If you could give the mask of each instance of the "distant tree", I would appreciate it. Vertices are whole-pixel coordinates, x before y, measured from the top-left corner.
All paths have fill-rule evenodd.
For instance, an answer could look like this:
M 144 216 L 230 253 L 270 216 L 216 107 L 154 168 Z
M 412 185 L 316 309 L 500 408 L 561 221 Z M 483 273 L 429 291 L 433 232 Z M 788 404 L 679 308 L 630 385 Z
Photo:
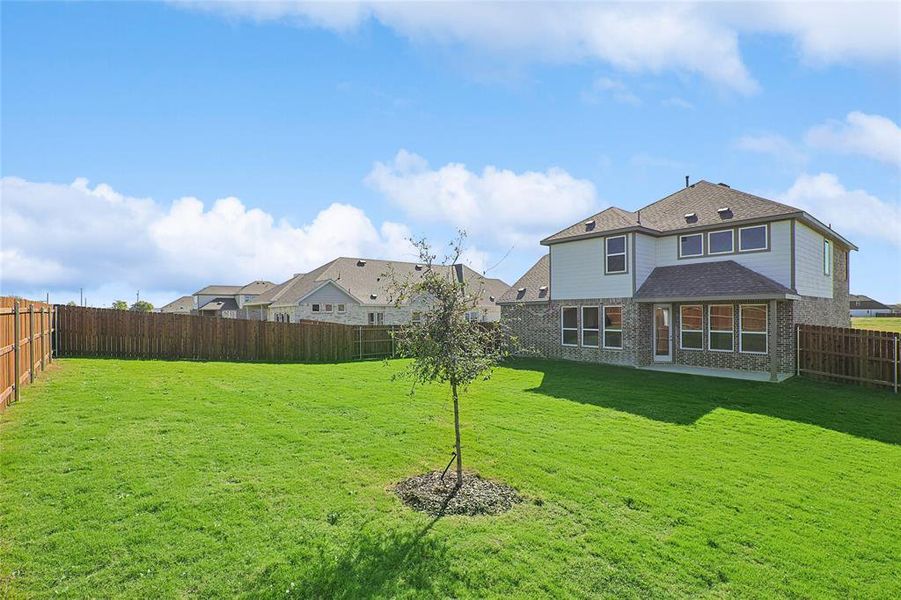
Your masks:
M 77 306 L 76 302 L 71 300 L 66 303 L 66 306 Z
M 472 382 L 479 378 L 488 379 L 494 367 L 509 354 L 510 347 L 500 324 L 486 325 L 468 321 L 465 313 L 477 309 L 483 290 L 470 288 L 456 277 L 454 265 L 459 263 L 464 249 L 465 233 L 461 231 L 456 239 L 450 243 L 448 253 L 439 264 L 427 240 L 411 240 L 419 253 L 419 261 L 423 266 L 421 272 L 402 278 L 393 273 L 388 274 L 392 300 L 397 305 L 418 301 L 425 303 L 419 320 L 403 326 L 395 334 L 396 346 L 399 356 L 412 358 L 412 362 L 399 376 L 413 379 L 413 385 L 434 382 L 449 384 L 454 410 L 456 465 L 456 487 L 462 486 L 463 474 L 459 409 L 459 395 Z
M 139 312 L 152 312 L 154 307 L 152 303 L 144 300 L 139 300 L 132 304 L 129 310 Z
M 129 307 L 126 301 L 122 300 L 115 300 L 112 304 L 111 308 L 118 310 L 128 310 Z

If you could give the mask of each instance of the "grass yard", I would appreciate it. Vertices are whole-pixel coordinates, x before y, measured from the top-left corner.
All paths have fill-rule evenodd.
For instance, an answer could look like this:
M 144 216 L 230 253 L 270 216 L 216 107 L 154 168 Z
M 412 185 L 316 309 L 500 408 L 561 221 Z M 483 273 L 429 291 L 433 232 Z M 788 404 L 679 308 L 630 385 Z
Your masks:
M 388 488 L 394 481 L 447 464 L 453 444 L 452 409 L 444 388 L 424 388 L 410 399 L 407 384 L 389 379 L 399 364 L 277 365 L 67 359 L 0 416 L 0 571 L 2 591 L 10 596 L 116 597 L 537 597 L 901 597 L 901 399 L 886 392 L 801 380 L 774 385 L 559 362 L 517 362 L 474 386 L 462 402 L 464 457 L 469 468 L 514 486 L 530 500 L 497 517 L 429 517 L 406 509 Z
M 851 317 L 852 328 L 894 332 L 901 333 L 901 317 Z

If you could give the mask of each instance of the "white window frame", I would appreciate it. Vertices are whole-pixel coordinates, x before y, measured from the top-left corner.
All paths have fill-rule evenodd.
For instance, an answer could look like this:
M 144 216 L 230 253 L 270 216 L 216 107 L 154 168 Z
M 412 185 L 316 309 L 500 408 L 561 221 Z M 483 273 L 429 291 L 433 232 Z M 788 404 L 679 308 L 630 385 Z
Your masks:
M 602 315 L 600 306 L 596 305 L 592 306 L 588 305 L 580 307 L 581 324 L 579 337 L 582 347 L 597 348 L 601 345 L 601 322 L 600 320 Z M 597 311 L 598 325 L 597 329 L 584 327 L 585 321 L 584 315 L 586 309 L 590 310 L 592 309 Z M 591 332 L 596 332 L 598 335 L 598 342 L 595 344 L 586 344 L 585 342 L 584 335 L 586 331 Z
M 708 310 L 707 331 L 708 329 L 707 341 L 708 351 L 713 352 L 733 353 L 735 349 L 735 306 L 732 304 L 710 304 L 708 306 Z M 715 307 L 720 307 L 722 306 L 729 306 L 732 310 L 731 326 L 730 330 L 717 330 L 713 329 L 712 310 Z M 729 349 L 717 349 L 712 347 L 711 338 L 713 333 L 730 333 L 731 337 L 731 344 Z
M 678 254 L 679 258 L 696 258 L 704 256 L 705 244 L 705 237 L 704 233 L 691 233 L 678 236 Z M 688 237 L 699 237 L 701 244 L 700 253 L 696 254 L 682 254 L 682 239 Z
M 560 326 L 561 336 L 560 340 L 562 346 L 571 347 L 578 347 L 578 341 L 580 337 L 579 330 L 579 306 L 561 306 L 560 313 Z M 565 310 L 572 310 L 576 311 L 577 322 L 575 328 L 569 327 L 564 327 L 564 320 L 563 316 Z M 568 344 L 564 342 L 564 331 L 572 331 L 576 331 L 577 344 Z
M 756 225 L 741 227 L 739 228 L 738 243 L 738 252 L 760 252 L 769 250 L 769 228 L 767 224 L 760 225 Z M 764 228 L 764 240 L 765 242 L 764 247 L 760 248 L 742 249 L 741 234 L 743 231 L 757 228 Z
M 421 322 L 422 312 L 420 311 L 413 311 L 411 315 L 411 323 L 416 324 L 422 323 Z
M 628 272 L 628 235 L 618 235 L 604 238 L 604 250 L 605 274 L 623 274 Z M 623 256 L 623 269 L 614 271 L 609 270 L 609 257 Z M 623 252 L 610 253 L 608 250 L 610 240 L 618 239 L 622 238 L 624 247 Z
M 823 272 L 824 276 L 831 276 L 832 272 L 832 244 L 831 240 L 824 239 L 824 243 L 823 248 L 824 252 L 823 261 Z
M 342 303 L 340 303 L 336 305 L 338 314 L 341 314 L 346 312 L 346 305 Z
M 601 343 L 604 349 L 611 350 L 624 350 L 623 324 L 624 318 L 622 305 L 612 304 L 614 305 L 603 305 L 600 316 L 602 320 L 602 338 Z M 620 308 L 621 323 L 619 328 L 608 328 L 606 325 L 606 310 L 609 308 Z M 612 332 L 620 332 L 620 346 L 608 346 L 606 342 L 606 333 L 608 330 Z
M 334 305 L 332 304 L 327 303 L 323 305 L 324 311 L 324 312 L 328 313 L 332 313 L 334 309 Z
M 708 255 L 716 255 L 731 254 L 735 252 L 735 229 L 724 229 L 720 230 L 709 231 L 707 234 L 707 245 Z M 722 251 L 714 252 L 712 249 L 712 245 L 710 242 L 710 236 L 714 234 L 718 234 L 721 233 L 729 233 L 731 242 L 730 249 L 727 251 Z
M 321 312 L 321 304 L 317 303 L 313 303 L 312 305 L 311 303 L 311 312 L 317 313 Z
M 368 312 L 367 321 L 369 325 L 384 325 L 384 312 L 376 311 Z
M 768 338 L 769 316 L 769 306 L 765 303 L 755 303 L 739 304 L 739 353 L 764 355 L 768 354 L 769 348 Z M 764 318 L 765 327 L 763 332 L 753 331 L 744 332 L 742 322 L 742 308 L 746 306 L 751 307 L 763 307 L 765 312 L 765 320 Z M 763 352 L 757 351 L 745 351 L 743 348 L 742 337 L 744 333 L 755 335 L 764 335 L 765 341 L 765 349 Z
M 704 337 L 703 333 L 704 329 L 703 314 L 703 305 L 696 304 L 679 305 L 679 328 L 680 336 L 679 349 L 687 351 L 702 351 L 704 348 Z M 701 328 L 696 330 L 694 329 L 687 329 L 684 327 L 684 323 L 682 311 L 685 308 L 693 308 L 696 307 L 701 309 Z M 697 333 L 701 333 L 701 348 L 684 347 L 682 333 L 684 332 Z

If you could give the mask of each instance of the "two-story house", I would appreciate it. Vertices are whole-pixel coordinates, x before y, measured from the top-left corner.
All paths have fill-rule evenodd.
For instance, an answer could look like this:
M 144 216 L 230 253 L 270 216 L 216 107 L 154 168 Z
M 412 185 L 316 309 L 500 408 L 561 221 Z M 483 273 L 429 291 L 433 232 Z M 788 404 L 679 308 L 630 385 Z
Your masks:
M 244 285 L 213 285 L 207 286 L 197 291 L 192 295 L 193 301 L 193 310 L 198 314 L 205 316 L 217 316 L 227 318 L 249 318 L 249 309 L 246 305 L 271 288 L 275 287 L 274 283 L 266 281 L 254 281 Z
M 414 279 L 424 273 L 425 265 L 407 262 L 345 257 L 339 257 L 306 273 L 298 273 L 288 280 L 271 288 L 246 305 L 253 318 L 283 322 L 296 322 L 300 320 L 315 320 L 356 325 L 395 325 L 411 322 L 425 309 L 425 302 L 414 302 L 396 306 L 391 295 L 392 275 L 400 280 Z M 499 279 L 487 278 L 465 265 L 456 264 L 447 266 L 434 266 L 465 285 L 473 293 L 479 295 L 479 305 L 466 316 L 473 321 L 489 322 L 499 320 L 501 310 L 497 301 L 510 287 Z
M 796 323 L 849 326 L 849 252 L 857 247 L 806 211 L 717 184 L 700 181 L 634 212 L 612 207 L 541 240 L 549 250 L 500 300 L 502 313 L 524 346 L 547 357 L 659 368 L 725 369 L 760 372 L 775 381 L 794 373 Z

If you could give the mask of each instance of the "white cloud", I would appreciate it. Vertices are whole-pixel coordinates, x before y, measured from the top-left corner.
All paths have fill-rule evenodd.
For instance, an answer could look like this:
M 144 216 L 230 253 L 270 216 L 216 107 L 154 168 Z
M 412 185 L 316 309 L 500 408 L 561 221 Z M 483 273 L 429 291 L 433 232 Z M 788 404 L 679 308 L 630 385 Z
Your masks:
M 618 102 L 635 106 L 641 104 L 640 98 L 631 91 L 628 86 L 621 81 L 604 77 L 600 77 L 593 82 L 591 89 L 583 93 L 582 97 L 584 101 L 592 103 L 599 101 L 602 98 L 608 96 Z
M 757 135 L 747 135 L 743 136 L 736 141 L 735 146 L 739 149 L 747 151 L 770 155 L 781 160 L 797 164 L 804 164 L 807 160 L 807 156 L 790 141 L 782 136 L 771 133 L 766 133 Z
M 249 208 L 236 198 L 218 199 L 209 206 L 195 198 L 181 198 L 167 206 L 148 199 L 130 198 L 103 184 L 92 187 L 82 178 L 70 184 L 38 183 L 10 177 L 0 179 L 3 251 L 0 255 L 0 285 L 7 293 L 22 290 L 100 288 L 190 291 L 208 283 L 244 283 L 255 279 L 284 280 L 295 272 L 311 269 L 340 255 L 411 259 L 415 256 L 407 240 L 411 232 L 402 224 L 387 222 L 377 228 L 360 208 L 335 202 L 323 210 L 309 223 L 298 228 L 259 209 Z
M 841 183 L 836 175 L 829 173 L 821 173 L 816 175 L 802 174 L 787 191 L 778 197 L 786 203 L 807 211 L 823 222 L 830 223 L 838 232 L 848 236 L 857 235 L 877 238 L 897 246 L 901 246 L 901 207 L 886 202 L 862 190 L 848 190 Z
M 560 168 L 551 168 L 544 172 L 515 172 L 488 165 L 479 174 L 458 163 L 450 163 L 437 169 L 431 168 L 423 157 L 401 149 L 389 163 L 377 162 L 367 177 L 366 182 L 408 213 L 411 217 L 421 221 L 443 222 L 466 230 L 474 239 L 502 245 L 522 243 L 530 244 L 554 227 L 568 224 L 597 209 L 597 197 L 594 185 L 589 181 L 575 178 Z
M 812 146 L 842 153 L 860 154 L 890 164 L 901 166 L 901 129 L 897 124 L 887 117 L 854 111 L 848 114 L 844 122 L 834 120 L 811 128 L 805 136 L 806 142 Z
M 682 109 L 686 110 L 690 110 L 694 108 L 693 104 L 682 98 L 678 97 L 671 97 L 662 101 L 661 104 L 664 106 Z

